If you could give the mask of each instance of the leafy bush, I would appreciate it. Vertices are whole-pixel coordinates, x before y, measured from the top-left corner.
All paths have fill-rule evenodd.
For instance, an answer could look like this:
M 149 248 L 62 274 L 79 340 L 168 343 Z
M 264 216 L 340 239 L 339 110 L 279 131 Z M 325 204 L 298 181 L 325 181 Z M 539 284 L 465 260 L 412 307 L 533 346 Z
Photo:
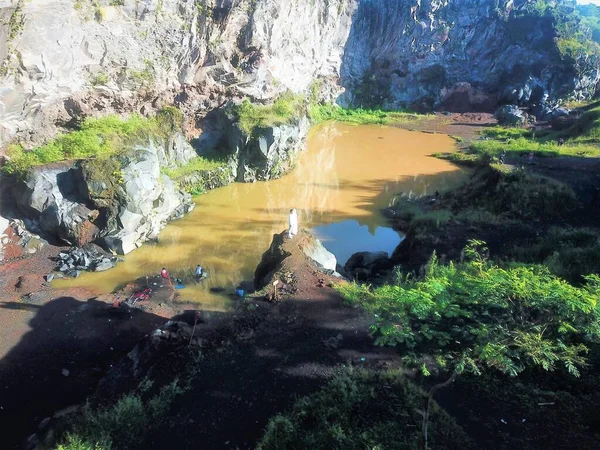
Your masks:
M 65 435 L 65 442 L 58 446 L 56 450 L 98 450 L 146 448 L 146 438 L 150 433 L 159 429 L 164 423 L 171 405 L 177 395 L 183 393 L 183 389 L 175 381 L 170 384 L 162 387 L 156 395 L 145 400 L 141 393 L 132 393 L 124 396 L 111 406 L 95 408 L 86 406 L 80 416 L 76 418 L 72 424 L 72 431 Z
M 352 283 L 337 289 L 353 303 L 358 303 L 374 315 L 373 329 L 378 344 L 396 346 L 401 350 L 407 364 L 420 366 L 426 375 L 433 369 L 456 374 L 466 372 L 479 374 L 486 369 L 492 369 L 515 376 L 529 366 L 542 368 L 548 371 L 562 367 L 575 376 L 585 364 L 584 354 L 589 350 L 582 342 L 600 341 L 600 277 L 593 275 L 586 277 L 587 284 L 580 288 L 575 287 L 551 274 L 546 267 L 514 264 L 507 268 L 498 267 L 485 258 L 487 250 L 483 242 L 473 241 L 465 249 L 466 262 L 444 266 L 439 265 L 434 254 L 422 278 L 401 280 L 398 284 L 381 286 L 369 291 Z
M 416 450 L 421 448 L 420 423 L 423 417 L 416 411 L 422 409 L 423 395 L 399 373 L 391 372 L 375 375 L 360 371 L 347 370 L 337 375 L 320 391 L 310 396 L 299 399 L 288 414 L 275 416 L 268 424 L 265 433 L 257 448 L 258 450 L 353 449 L 395 449 Z M 468 449 L 472 447 L 466 435 L 441 408 L 436 408 L 432 417 L 434 432 L 431 439 L 433 449 Z

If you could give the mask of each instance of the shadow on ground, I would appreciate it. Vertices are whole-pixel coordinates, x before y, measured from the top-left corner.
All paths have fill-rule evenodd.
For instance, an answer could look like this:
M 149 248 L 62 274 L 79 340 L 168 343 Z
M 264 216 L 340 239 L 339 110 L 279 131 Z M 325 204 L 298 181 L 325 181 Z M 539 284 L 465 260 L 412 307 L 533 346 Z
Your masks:
M 83 302 L 70 297 L 61 297 L 44 304 L 38 304 L 23 302 L 0 302 L 0 315 L 3 309 L 18 310 L 33 317 L 28 321 L 31 329 L 6 355 L 0 362 L 0 422 L 2 426 L 2 449 L 20 448 L 25 438 L 32 433 L 43 419 L 53 415 L 56 411 L 74 404 L 82 403 L 88 395 L 94 391 L 98 382 L 108 369 L 130 351 L 140 339 L 165 321 L 162 317 L 139 310 L 134 310 L 129 314 L 115 314 L 111 306 L 93 298 Z

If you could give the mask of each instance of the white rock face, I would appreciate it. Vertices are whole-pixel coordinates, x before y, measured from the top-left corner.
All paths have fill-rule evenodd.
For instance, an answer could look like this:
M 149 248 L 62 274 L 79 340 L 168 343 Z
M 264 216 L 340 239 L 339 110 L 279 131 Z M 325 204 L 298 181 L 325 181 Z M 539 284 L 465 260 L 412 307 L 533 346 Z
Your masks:
M 124 0 L 124 6 L 110 6 L 108 0 L 97 0 L 98 9 L 83 0 L 4 0 L 0 5 L 0 43 L 5 52 L 1 54 L 4 75 L 0 77 L 0 148 L 12 137 L 28 138 L 26 130 L 35 129 L 42 141 L 55 133 L 53 122 L 70 119 L 61 101 L 83 91 L 94 91 L 98 96 L 113 95 L 125 102 L 146 92 L 179 91 L 183 85 L 198 85 L 221 88 L 234 85 L 241 94 L 268 99 L 288 89 L 297 92 L 305 90 L 317 76 L 338 78 L 345 40 L 349 31 L 354 0 L 316 0 L 310 8 L 298 0 L 207 0 L 204 4 L 194 0 Z M 8 40 L 12 28 L 7 22 L 12 22 L 17 36 Z M 13 24 L 22 21 L 22 29 Z
M 547 102 L 553 105 L 566 96 L 585 97 L 593 93 L 600 76 L 596 62 L 583 56 L 575 63 L 561 60 L 553 40 L 553 31 L 543 19 L 524 27 L 510 21 L 511 11 L 524 6 L 510 0 L 125 0 L 122 6 L 110 6 L 110 0 L 0 0 L 0 149 L 14 137 L 32 146 L 52 138 L 60 127 L 72 120 L 74 111 L 83 104 L 84 113 L 93 115 L 136 112 L 147 113 L 165 103 L 184 105 L 188 117 L 200 116 L 223 103 L 227 98 L 249 96 L 256 100 L 268 100 L 285 91 L 306 92 L 315 78 L 324 81 L 323 96 L 343 104 L 401 106 L 493 109 L 498 101 L 522 105 Z
M 302 246 L 302 250 L 306 256 L 312 260 L 317 263 L 325 269 L 335 271 L 337 266 L 337 261 L 336 257 L 323 246 L 319 239 L 315 238 L 308 240 L 307 244 Z

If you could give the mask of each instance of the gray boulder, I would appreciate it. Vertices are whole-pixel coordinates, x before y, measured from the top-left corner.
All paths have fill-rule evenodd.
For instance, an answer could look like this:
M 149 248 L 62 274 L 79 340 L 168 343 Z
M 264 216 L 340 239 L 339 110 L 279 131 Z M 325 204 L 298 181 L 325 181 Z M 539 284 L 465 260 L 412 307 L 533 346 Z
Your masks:
M 376 274 L 376 273 L 380 267 L 388 263 L 389 259 L 389 256 L 387 252 L 380 251 L 378 252 L 358 252 L 352 255 L 345 264 L 344 269 L 351 277 L 359 279 L 363 281 Z
M 86 196 L 82 189 L 83 178 L 80 170 L 71 164 L 65 163 L 50 167 L 42 166 L 33 168 L 28 174 L 26 180 L 15 187 L 18 207 L 25 217 L 36 220 L 40 229 L 45 232 L 58 237 L 74 245 L 83 245 L 94 239 L 98 234 L 99 230 L 92 222 L 97 216 L 98 212 L 89 208 Z
M 234 116 L 225 109 L 215 116 L 213 127 L 213 133 L 221 136 L 211 141 L 216 142 L 223 141 L 227 143 L 229 159 L 229 169 L 237 182 L 251 182 L 267 180 L 278 178 L 291 170 L 294 156 L 305 148 L 306 139 L 310 126 L 308 118 L 304 116 L 293 119 L 290 123 L 257 129 L 250 135 L 241 129 Z
M 518 106 L 514 105 L 504 105 L 498 109 L 495 113 L 495 117 L 500 125 L 517 126 L 521 126 L 526 124 L 528 120 L 527 114 L 520 110 Z
M 337 266 L 337 260 L 335 256 L 323 246 L 318 238 L 308 239 L 301 249 L 305 255 L 320 266 L 327 270 L 335 271 Z

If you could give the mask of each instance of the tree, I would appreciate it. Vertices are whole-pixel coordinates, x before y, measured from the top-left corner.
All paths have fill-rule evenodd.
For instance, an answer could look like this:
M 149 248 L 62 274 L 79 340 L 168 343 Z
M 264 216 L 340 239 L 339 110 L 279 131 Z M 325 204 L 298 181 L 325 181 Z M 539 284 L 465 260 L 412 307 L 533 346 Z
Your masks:
M 600 277 L 593 275 L 586 277 L 586 285 L 578 289 L 553 275 L 543 266 L 514 264 L 504 269 L 487 261 L 485 242 L 471 241 L 464 251 L 466 262 L 441 266 L 434 253 L 421 278 L 401 278 L 397 284 L 379 287 L 373 290 L 356 285 L 340 286 L 340 291 L 347 299 L 356 301 L 375 315 L 376 321 L 372 327 L 377 344 L 395 346 L 400 350 L 407 364 L 419 367 L 425 376 L 434 371 L 449 378 L 429 390 L 423 415 L 423 431 L 425 450 L 427 445 L 429 406 L 436 391 L 452 383 L 460 374 L 467 373 L 478 375 L 487 370 L 495 370 L 514 376 L 528 368 L 539 367 L 549 371 L 562 367 L 575 376 L 579 376 L 579 368 L 584 367 L 588 343 L 600 340 Z

